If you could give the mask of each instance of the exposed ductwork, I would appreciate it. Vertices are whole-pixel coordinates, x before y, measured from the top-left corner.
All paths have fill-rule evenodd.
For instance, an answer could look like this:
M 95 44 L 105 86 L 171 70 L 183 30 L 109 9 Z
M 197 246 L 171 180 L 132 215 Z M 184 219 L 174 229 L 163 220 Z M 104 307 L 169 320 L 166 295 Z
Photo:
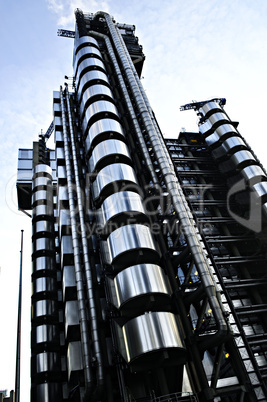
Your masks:
M 218 329 L 215 335 L 207 337 L 209 338 L 203 341 L 202 345 L 203 349 L 210 347 L 224 341 L 229 331 L 228 326 L 220 300 L 220 295 L 212 276 L 210 264 L 205 253 L 203 244 L 201 242 L 193 217 L 177 179 L 172 162 L 164 144 L 162 137 L 153 118 L 153 114 L 143 90 L 139 79 L 135 77 L 134 68 L 131 61 L 127 57 L 127 52 L 125 52 L 120 36 L 115 27 L 109 14 L 102 12 L 95 13 L 95 18 L 105 18 L 107 24 L 115 47 L 118 53 L 123 69 L 128 81 L 133 95 L 152 145 L 166 184 L 167 190 L 171 196 L 174 208 L 179 219 L 188 243 L 189 247 L 192 252 L 196 266 L 200 276 L 212 310 Z
M 75 272 L 76 280 L 79 317 L 81 338 L 82 354 L 84 371 L 85 385 L 85 393 L 83 398 L 85 402 L 93 392 L 94 382 L 91 367 L 90 344 L 90 340 L 88 328 L 88 323 L 86 311 L 85 296 L 83 281 L 83 276 L 80 255 L 79 237 L 77 232 L 76 221 L 74 197 L 74 191 L 72 181 L 72 173 L 69 148 L 67 126 L 67 119 L 66 117 L 67 113 L 64 101 L 62 88 L 61 86 L 60 91 L 62 118 L 63 130 L 65 159 L 66 167 L 67 181 L 69 204 L 71 227 L 73 248 Z
M 68 117 L 73 163 L 75 182 L 75 187 L 77 195 L 78 210 L 80 223 L 83 254 L 83 259 L 86 282 L 87 298 L 89 305 L 89 312 L 91 332 L 94 356 L 96 362 L 97 380 L 97 387 L 94 393 L 101 397 L 103 392 L 104 380 L 104 375 L 103 362 L 100 343 L 100 337 L 98 325 L 98 320 L 93 289 L 93 282 L 88 250 L 87 237 L 83 207 L 82 193 L 80 184 L 77 157 L 73 127 L 72 114 L 68 90 L 66 86 L 66 98 Z

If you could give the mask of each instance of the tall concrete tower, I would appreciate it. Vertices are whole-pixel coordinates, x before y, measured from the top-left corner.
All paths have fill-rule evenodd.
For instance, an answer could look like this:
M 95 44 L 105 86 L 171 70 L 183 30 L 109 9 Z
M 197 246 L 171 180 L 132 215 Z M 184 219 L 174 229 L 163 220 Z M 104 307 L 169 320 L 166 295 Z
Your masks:
M 31 149 L 20 149 L 17 182 L 19 209 L 32 210 L 32 269 L 31 402 L 90 401 L 110 402 L 219 401 L 267 401 L 266 322 L 266 228 L 267 176 L 263 168 L 224 110 L 225 99 L 217 99 L 185 105 L 182 109 L 194 109 L 199 116 L 199 133 L 180 133 L 178 140 L 164 140 L 140 80 L 144 56 L 133 25 L 119 24 L 107 13 L 86 14 L 77 9 L 75 33 L 61 30 L 60 35 L 74 37 L 73 84 L 70 88 L 66 84 L 53 94 L 54 121 L 46 134 L 40 136 Z M 55 150 L 47 149 L 46 140 L 54 130 Z

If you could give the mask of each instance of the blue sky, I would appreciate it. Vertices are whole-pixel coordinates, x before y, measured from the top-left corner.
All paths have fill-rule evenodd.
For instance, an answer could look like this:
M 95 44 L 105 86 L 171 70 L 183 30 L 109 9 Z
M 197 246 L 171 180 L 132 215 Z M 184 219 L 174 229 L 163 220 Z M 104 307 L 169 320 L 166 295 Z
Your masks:
M 29 218 L 17 212 L 15 184 L 17 163 L 17 148 L 30 147 L 42 129 L 46 131 L 52 119 L 52 92 L 64 83 L 64 75 L 72 75 L 72 39 L 57 37 L 57 28 L 74 29 L 74 9 L 78 7 L 85 11 L 94 12 L 101 10 L 109 12 L 118 22 L 134 24 L 146 57 L 142 81 L 165 137 L 176 137 L 183 126 L 188 130 L 197 130 L 196 115 L 192 112 L 179 112 L 180 105 L 196 100 L 203 100 L 215 97 L 227 97 L 226 110 L 232 119 L 240 121 L 239 129 L 254 150 L 265 167 L 267 167 L 267 138 L 265 97 L 267 92 L 266 72 L 267 62 L 267 0 L 261 0 L 205 0 L 160 0 L 139 0 L 128 2 L 124 0 L 83 1 L 67 0 L 24 0 L 20 2 L 13 0 L 6 2 L 1 0 L 0 46 L 2 62 L 0 66 L 1 95 L 0 100 L 0 131 L 2 150 L 0 162 L 1 172 L 0 180 L 2 196 L 0 200 L 1 215 L 0 292 L 0 319 L 1 323 L 0 346 L 0 389 L 13 389 L 14 385 L 18 279 L 19 266 L 20 230 L 25 229 L 23 297 L 22 358 L 21 402 L 29 402 L 30 291 L 30 272 L 31 226 Z

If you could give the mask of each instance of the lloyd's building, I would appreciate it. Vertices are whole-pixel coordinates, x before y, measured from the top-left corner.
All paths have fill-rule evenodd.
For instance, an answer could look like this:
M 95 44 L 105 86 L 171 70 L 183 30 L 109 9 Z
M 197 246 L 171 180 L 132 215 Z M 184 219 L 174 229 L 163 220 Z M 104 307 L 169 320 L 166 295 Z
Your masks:
M 144 57 L 132 25 L 120 24 L 104 12 L 88 14 L 76 9 L 76 32 L 60 31 L 60 35 L 74 37 L 74 87 L 65 85 L 53 94 L 53 122 L 45 135 L 39 136 L 31 149 L 19 149 L 17 189 L 19 210 L 32 210 L 32 313 L 31 352 L 31 402 L 38 402 L 116 402 L 227 401 L 267 401 L 267 261 L 267 175 L 262 165 L 238 130 L 238 123 L 230 120 L 224 108 L 225 99 L 220 98 L 183 105 L 182 110 L 192 109 L 200 118 L 197 132 L 181 132 L 177 139 L 164 139 L 139 78 L 141 73 Z M 45 141 L 54 130 L 55 149 L 48 149 Z

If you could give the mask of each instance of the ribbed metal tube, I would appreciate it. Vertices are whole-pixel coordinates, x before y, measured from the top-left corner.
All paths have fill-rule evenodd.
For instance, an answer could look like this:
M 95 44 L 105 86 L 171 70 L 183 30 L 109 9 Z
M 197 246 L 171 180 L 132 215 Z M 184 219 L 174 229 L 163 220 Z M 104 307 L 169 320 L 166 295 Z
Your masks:
M 133 95 L 142 118 L 163 175 L 165 180 L 166 186 L 172 198 L 173 205 L 180 221 L 189 246 L 194 256 L 194 260 L 209 300 L 210 306 L 219 329 L 215 335 L 205 343 L 203 342 L 203 347 L 209 346 L 223 341 L 228 332 L 228 326 L 224 316 L 217 289 L 212 276 L 211 270 L 202 245 L 200 241 L 197 229 L 195 226 L 195 222 L 177 178 L 174 169 L 172 162 L 166 148 L 161 134 L 154 123 L 151 118 L 152 113 L 148 109 L 149 102 L 140 83 L 138 77 L 136 79 L 133 69 L 127 59 L 127 54 L 124 50 L 118 34 L 110 16 L 102 12 L 98 12 L 95 16 L 100 16 L 105 18 L 118 53 L 125 73 L 132 91 Z
M 80 258 L 80 251 L 78 235 L 76 227 L 75 207 L 72 180 L 72 174 L 69 149 L 65 110 L 62 88 L 61 86 L 60 93 L 63 126 L 64 146 L 65 158 L 67 177 L 67 181 L 69 200 L 70 217 L 71 221 L 72 236 L 74 255 L 74 261 L 76 281 L 77 291 L 77 295 L 79 314 L 83 359 L 85 382 L 85 392 L 84 401 L 93 392 L 93 379 L 90 364 L 90 348 L 89 350 L 90 341 L 87 323 L 87 319 L 85 299 L 82 270 Z
M 89 257 L 89 253 L 88 249 L 85 222 L 82 199 L 82 194 L 79 177 L 78 165 L 73 126 L 68 88 L 66 86 L 66 97 L 68 114 L 70 135 L 74 170 L 79 216 L 80 222 L 83 253 L 83 258 L 85 269 L 86 284 L 88 301 L 89 303 L 89 310 L 91 330 L 93 345 L 96 361 L 97 369 L 98 393 L 103 393 L 104 377 L 102 355 L 100 345 L 100 339 L 97 314 L 94 294 L 93 289 L 93 281 Z

